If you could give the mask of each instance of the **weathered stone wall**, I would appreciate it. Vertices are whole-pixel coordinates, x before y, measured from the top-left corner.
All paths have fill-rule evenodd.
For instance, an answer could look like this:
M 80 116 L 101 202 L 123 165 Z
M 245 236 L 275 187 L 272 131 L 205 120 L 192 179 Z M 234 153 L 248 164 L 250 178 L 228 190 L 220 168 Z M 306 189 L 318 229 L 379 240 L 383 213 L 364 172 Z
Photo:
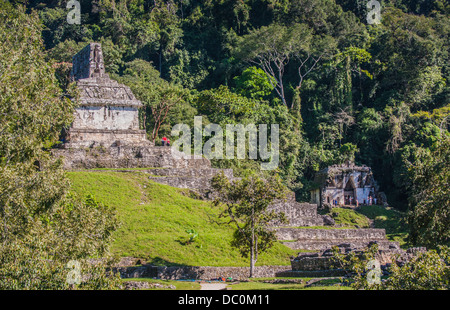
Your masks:
M 317 271 L 342 272 L 343 270 L 339 269 L 337 263 L 333 258 L 332 250 L 328 249 L 322 252 L 309 252 L 299 253 L 298 256 L 291 260 L 292 270 L 296 272 L 312 272 Z M 385 271 L 389 265 L 394 263 L 400 266 L 410 260 L 416 255 L 427 250 L 424 248 L 410 248 L 407 250 L 403 250 L 399 248 L 393 248 L 385 250 L 378 250 L 374 257 L 380 264 Z M 363 254 L 366 249 L 340 248 L 341 254 L 353 252 L 352 253 L 359 257 Z
M 325 239 L 330 240 L 339 240 L 346 239 L 344 240 L 365 239 L 375 239 L 373 240 L 383 239 L 383 241 L 386 237 L 384 229 L 308 229 L 278 228 L 277 231 L 277 236 L 282 240 L 312 240 L 314 239 L 321 240 Z
M 223 172 L 227 178 L 232 179 L 233 177 L 233 169 L 225 169 L 209 168 L 205 167 L 203 168 L 199 168 L 195 169 L 191 168 L 169 168 L 163 169 L 149 170 L 148 173 L 159 176 L 176 177 L 197 177 L 212 178 L 217 174 Z
M 356 200 L 359 204 L 368 203 L 368 197 L 371 196 L 372 198 L 377 196 L 378 186 L 372 175 L 371 168 L 364 165 L 362 166 L 357 166 L 350 162 L 340 165 L 333 165 L 318 172 L 315 177 L 314 181 L 318 187 L 311 189 L 311 202 L 317 203 L 321 206 L 326 203 L 329 204 L 333 204 L 333 201 L 337 201 L 338 205 L 356 204 Z M 352 197 L 351 202 L 347 197 Z
M 364 248 L 371 242 L 376 241 L 379 245 L 380 249 L 399 248 L 398 243 L 392 242 L 386 239 L 385 230 L 383 229 L 305 229 L 279 228 L 277 231 L 277 236 L 278 240 L 285 240 L 284 244 L 292 249 L 315 250 L 324 250 L 334 246 L 339 246 L 355 248 Z
M 111 79 L 107 76 L 77 80 L 77 87 L 80 91 L 80 106 L 99 107 L 132 107 L 131 111 L 143 106 L 141 102 L 136 98 L 129 87 L 116 81 Z
M 153 277 L 164 279 L 176 280 L 183 279 L 207 280 L 216 279 L 220 277 L 231 277 L 235 280 L 244 280 L 248 279 L 250 270 L 249 267 L 221 267 L 199 266 L 172 266 L 168 267 L 164 266 L 140 266 L 138 267 L 120 267 L 116 269 L 120 272 L 122 278 Z M 284 272 L 288 272 L 291 270 L 291 266 L 256 266 L 254 272 L 254 277 L 273 277 L 282 276 Z
M 137 108 L 120 106 L 98 106 L 90 107 L 83 106 L 75 108 L 75 118 L 71 127 L 78 129 L 92 129 L 127 130 L 139 130 L 139 125 L 138 112 Z
M 174 157 L 170 147 L 156 147 L 148 144 L 124 145 L 118 146 L 104 147 L 99 144 L 98 146 L 89 148 L 65 148 L 52 150 L 54 156 L 63 156 L 64 168 L 68 170 L 81 169 L 106 168 L 148 168 L 152 167 L 173 168 L 205 168 L 210 167 L 210 163 L 208 159 L 204 158 L 196 158 L 192 157 L 188 159 Z
M 149 177 L 149 179 L 155 182 L 167 185 L 174 187 L 181 188 L 196 190 L 206 191 L 211 188 L 211 177 L 167 177 L 164 176 L 160 177 Z
M 333 263 L 332 255 L 324 255 L 321 253 L 314 252 L 312 253 L 299 253 L 298 257 L 297 257 L 291 261 L 292 270 L 312 271 L 323 270 L 330 270 Z
M 273 204 L 268 207 L 268 210 L 272 210 L 276 212 L 283 212 L 290 223 L 287 224 L 279 224 L 284 226 L 323 226 L 324 224 L 323 218 L 317 214 L 317 205 L 313 204 L 305 203 L 300 203 L 293 201 L 288 201 L 284 202 L 278 202 Z M 274 225 L 278 225 L 279 223 L 274 223 Z
M 217 173 L 223 172 L 226 177 L 233 180 L 233 169 L 200 168 L 196 169 L 190 168 L 168 168 L 166 169 L 155 169 L 148 172 L 153 175 L 148 178 L 151 180 L 163 184 L 179 188 L 185 188 L 205 192 L 211 190 L 211 180 Z
M 89 147 L 96 143 L 102 143 L 108 147 L 117 142 L 125 143 L 134 143 L 145 142 L 146 138 L 145 132 L 139 128 L 138 108 L 143 105 L 133 94 L 129 87 L 109 78 L 104 69 L 104 64 L 102 51 L 100 43 L 90 43 L 73 57 L 72 77 L 76 82 L 80 95 L 75 112 L 74 120 L 68 132 L 64 138 L 69 147 Z
M 100 43 L 91 43 L 87 45 L 73 57 L 73 63 L 71 75 L 74 80 L 83 79 L 93 77 L 94 75 L 99 76 L 105 75 L 105 72 L 101 47 Z
M 391 247 L 398 247 L 397 243 L 386 240 L 375 240 L 371 239 L 353 240 L 350 241 L 345 239 L 341 240 L 325 240 L 305 240 L 290 242 L 281 242 L 285 245 L 292 249 L 299 250 L 323 250 L 329 248 L 333 246 L 343 246 L 352 248 L 361 249 L 367 247 L 369 243 L 373 241 L 377 241 L 381 249 L 388 249 Z
M 146 138 L 146 134 L 144 130 L 112 130 L 90 129 L 73 129 L 72 127 L 66 138 L 70 142 L 65 144 L 65 148 L 91 148 L 97 146 L 111 147 L 121 143 L 121 141 L 126 141 L 126 143 L 131 144 L 139 145 L 143 143 L 147 143 Z

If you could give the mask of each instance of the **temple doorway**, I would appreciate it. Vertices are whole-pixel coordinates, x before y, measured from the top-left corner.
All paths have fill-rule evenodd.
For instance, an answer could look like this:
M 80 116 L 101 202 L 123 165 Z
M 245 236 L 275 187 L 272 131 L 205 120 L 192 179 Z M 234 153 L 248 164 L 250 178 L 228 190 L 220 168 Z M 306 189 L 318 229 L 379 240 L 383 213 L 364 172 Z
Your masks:
M 347 205 L 355 205 L 356 203 L 355 187 L 356 188 L 352 179 L 353 178 L 350 178 L 347 183 L 344 189 L 344 204 Z

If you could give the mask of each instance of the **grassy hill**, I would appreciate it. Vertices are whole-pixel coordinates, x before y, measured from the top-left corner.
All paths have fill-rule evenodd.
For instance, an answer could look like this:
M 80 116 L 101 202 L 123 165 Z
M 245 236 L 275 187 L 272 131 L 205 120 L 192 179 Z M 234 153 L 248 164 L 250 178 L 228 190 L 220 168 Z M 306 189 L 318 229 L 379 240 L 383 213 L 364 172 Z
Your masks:
M 211 217 L 217 214 L 217 210 L 213 209 L 208 202 L 192 198 L 187 190 L 179 189 L 149 181 L 147 175 L 138 171 L 132 172 L 92 171 L 66 172 L 72 184 L 72 193 L 81 197 L 91 194 L 99 201 L 116 209 L 122 224 L 115 234 L 115 241 L 112 245 L 112 252 L 118 256 L 131 256 L 145 259 L 153 264 L 164 265 L 223 266 L 248 266 L 248 260 L 241 257 L 237 251 L 229 245 L 234 231 L 232 227 L 219 225 L 211 222 Z M 289 256 L 298 253 L 277 242 L 274 247 L 266 253 L 260 254 L 257 265 L 290 265 Z M 186 229 L 195 229 L 198 233 L 198 238 L 190 244 L 186 242 L 189 237 Z
M 378 205 L 373 206 L 361 206 L 358 210 L 358 212 L 373 221 L 373 226 L 376 228 L 381 228 L 385 229 L 387 238 L 392 241 L 398 241 L 403 249 L 412 246 L 408 241 L 408 228 L 406 220 L 406 214 L 396 210 L 391 207 L 385 207 Z

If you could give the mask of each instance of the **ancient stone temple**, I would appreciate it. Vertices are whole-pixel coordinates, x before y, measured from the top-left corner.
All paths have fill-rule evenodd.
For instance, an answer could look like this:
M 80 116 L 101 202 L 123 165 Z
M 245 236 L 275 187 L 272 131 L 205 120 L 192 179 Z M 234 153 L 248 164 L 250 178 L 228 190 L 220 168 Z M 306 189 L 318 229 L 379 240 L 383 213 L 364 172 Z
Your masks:
M 143 105 L 133 94 L 129 87 L 111 79 L 105 71 L 102 49 L 100 43 L 90 43 L 74 56 L 71 77 L 75 81 L 80 94 L 78 105 L 75 110 L 74 120 L 70 128 L 61 135 L 63 143 L 51 152 L 56 156 L 63 157 L 65 169 L 120 168 L 136 168 L 149 167 L 184 169 L 210 168 L 210 162 L 205 158 L 174 156 L 175 151 L 168 147 L 156 147 L 153 142 L 146 139 L 145 129 L 140 129 L 139 118 L 139 108 Z
M 350 162 L 340 165 L 333 165 L 322 170 L 317 173 L 314 180 L 316 187 L 311 190 L 311 202 L 319 205 L 328 204 L 333 206 L 352 205 L 354 206 L 362 204 L 382 204 L 378 190 L 378 186 L 373 177 L 371 168 L 364 165 L 357 166 Z
M 73 57 L 73 64 L 71 78 L 76 81 L 80 94 L 79 105 L 76 109 L 74 122 L 64 137 L 65 143 L 69 143 L 71 147 L 75 146 L 88 147 L 101 145 L 108 146 L 115 144 L 128 144 L 151 143 L 146 138 L 145 130 L 139 128 L 138 110 L 142 105 L 140 101 L 135 98 L 130 88 L 111 79 L 105 71 L 101 45 L 97 43 L 90 43 Z

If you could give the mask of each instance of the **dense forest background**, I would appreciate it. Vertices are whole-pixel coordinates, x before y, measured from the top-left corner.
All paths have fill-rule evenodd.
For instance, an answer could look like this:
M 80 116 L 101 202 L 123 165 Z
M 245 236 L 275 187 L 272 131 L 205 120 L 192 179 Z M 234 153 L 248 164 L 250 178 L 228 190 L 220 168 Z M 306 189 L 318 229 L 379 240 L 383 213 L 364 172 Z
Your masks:
M 89 42 L 102 42 L 107 72 L 114 78 L 130 86 L 135 94 L 145 105 L 141 117 L 150 138 L 158 143 L 163 135 L 169 136 L 173 124 L 186 123 L 192 127 L 194 115 L 203 115 L 203 123 L 280 124 L 280 165 L 277 171 L 299 200 L 308 201 L 314 173 L 326 166 L 351 160 L 372 167 L 375 177 L 391 206 L 410 213 L 411 239 L 418 239 L 426 231 L 431 239 L 445 241 L 449 239 L 450 214 L 449 199 L 449 162 L 450 66 L 449 61 L 450 3 L 445 0 L 381 0 L 381 24 L 369 25 L 366 19 L 369 11 L 366 0 L 108 0 L 81 0 L 81 24 L 67 23 L 67 1 L 35 1 L 17 0 L 10 3 L 26 6 L 26 14 L 36 14 L 42 24 L 42 37 L 47 61 L 53 63 L 60 87 L 69 93 L 71 57 Z M 212 160 L 215 167 L 233 167 L 237 176 L 259 171 L 259 160 Z

